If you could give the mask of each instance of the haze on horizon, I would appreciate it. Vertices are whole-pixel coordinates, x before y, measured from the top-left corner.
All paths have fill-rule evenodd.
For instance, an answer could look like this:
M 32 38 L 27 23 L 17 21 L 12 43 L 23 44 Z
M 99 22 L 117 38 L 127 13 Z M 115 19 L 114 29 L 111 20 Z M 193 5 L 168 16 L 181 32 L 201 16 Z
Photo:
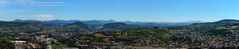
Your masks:
M 196 21 L 202 21 L 206 22 L 217 21 L 223 19 L 239 19 L 239 0 L 0 0 L 0 20 L 13 20 L 17 19 L 30 20 L 106 20 L 127 21 L 133 21 L 152 22 L 175 22 Z

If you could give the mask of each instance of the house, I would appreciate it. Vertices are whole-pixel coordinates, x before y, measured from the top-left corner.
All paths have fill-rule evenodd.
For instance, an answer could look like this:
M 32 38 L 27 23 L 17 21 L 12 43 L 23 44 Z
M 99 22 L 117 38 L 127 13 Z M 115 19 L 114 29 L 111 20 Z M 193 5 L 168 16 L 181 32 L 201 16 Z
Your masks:
M 79 49 L 79 48 L 67 47 L 62 47 L 62 49 Z
M 113 37 L 111 36 L 98 36 L 97 38 L 107 41 L 111 39 L 113 39 Z

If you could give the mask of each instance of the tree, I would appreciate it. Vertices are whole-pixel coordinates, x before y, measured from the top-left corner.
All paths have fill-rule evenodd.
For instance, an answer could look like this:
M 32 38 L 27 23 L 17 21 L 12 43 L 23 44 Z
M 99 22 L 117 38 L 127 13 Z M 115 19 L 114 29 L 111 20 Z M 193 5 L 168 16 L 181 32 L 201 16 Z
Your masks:
M 0 48 L 3 49 L 14 49 L 15 48 L 14 44 L 10 42 L 10 40 L 2 38 L 0 38 Z

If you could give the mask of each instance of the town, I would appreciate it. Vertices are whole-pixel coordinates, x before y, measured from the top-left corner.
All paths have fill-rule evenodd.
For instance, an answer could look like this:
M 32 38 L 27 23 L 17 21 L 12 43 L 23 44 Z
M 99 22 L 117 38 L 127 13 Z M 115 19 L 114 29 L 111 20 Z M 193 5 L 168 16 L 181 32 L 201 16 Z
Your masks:
M 239 0 L 0 0 L 0 49 L 239 49 Z

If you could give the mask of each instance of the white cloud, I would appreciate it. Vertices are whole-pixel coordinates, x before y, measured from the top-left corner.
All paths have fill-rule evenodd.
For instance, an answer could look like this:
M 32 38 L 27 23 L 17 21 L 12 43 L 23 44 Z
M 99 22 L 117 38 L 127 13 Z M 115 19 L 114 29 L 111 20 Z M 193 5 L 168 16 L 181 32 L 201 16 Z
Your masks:
M 50 0 L 52 1 L 47 0 L 49 1 L 44 1 L 30 0 L 18 0 L 18 2 L 24 4 L 22 5 L 30 6 L 28 5 L 33 6 L 66 6 L 66 2 L 56 0 L 54 1 Z
M 26 9 L 14 9 L 10 11 L 14 12 L 24 12 L 28 10 Z
M 54 15 L 46 14 L 40 14 L 36 15 L 32 15 L 38 18 L 36 19 L 45 20 L 49 20 L 53 19 Z
M 63 0 L 0 0 L 0 6 L 10 5 L 11 4 L 23 6 L 67 6 L 67 2 Z

